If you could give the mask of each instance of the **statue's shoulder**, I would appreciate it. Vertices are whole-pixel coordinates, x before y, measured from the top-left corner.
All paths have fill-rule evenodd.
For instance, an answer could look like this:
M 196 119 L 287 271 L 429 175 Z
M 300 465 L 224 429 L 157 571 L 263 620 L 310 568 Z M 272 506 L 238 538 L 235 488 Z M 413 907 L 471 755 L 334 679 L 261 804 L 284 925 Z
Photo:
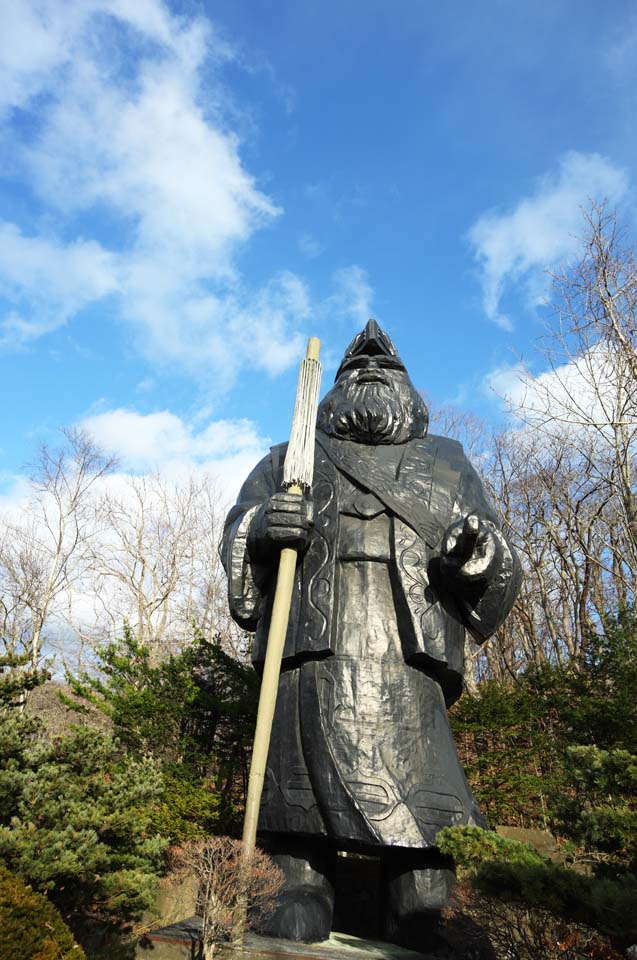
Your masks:
M 411 452 L 436 459 L 442 459 L 454 465 L 456 465 L 467 462 L 461 442 L 454 439 L 434 434 L 427 434 L 426 437 L 412 440 L 408 442 L 408 446 Z
M 426 437 L 410 441 L 408 445 L 408 451 L 402 460 L 400 473 L 404 477 L 414 475 L 431 478 L 431 482 L 436 489 L 445 489 L 450 492 L 458 490 L 472 472 L 461 443 L 451 438 L 429 433 Z
M 290 442 L 286 441 L 270 446 L 270 454 L 273 458 L 275 457 L 284 457 Z
M 272 446 L 268 452 L 253 467 L 240 490 L 238 503 L 248 502 L 261 492 L 268 489 L 273 485 L 277 487 L 283 465 L 288 444 L 286 442 Z
M 279 486 L 282 475 L 283 467 L 287 450 L 289 444 L 287 441 L 271 446 L 270 451 L 269 458 L 271 462 L 271 466 L 272 474 L 274 479 L 275 485 Z

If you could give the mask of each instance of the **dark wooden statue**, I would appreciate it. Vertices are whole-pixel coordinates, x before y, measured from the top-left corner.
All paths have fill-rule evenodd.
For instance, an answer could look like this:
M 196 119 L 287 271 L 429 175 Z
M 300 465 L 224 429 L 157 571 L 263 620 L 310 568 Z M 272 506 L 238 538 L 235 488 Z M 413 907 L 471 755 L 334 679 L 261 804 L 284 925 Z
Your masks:
M 313 487 L 308 497 L 280 492 L 285 445 L 275 446 L 249 475 L 227 520 L 222 548 L 233 618 L 245 629 L 256 632 L 252 659 L 258 671 L 264 660 L 278 550 L 291 544 L 300 548 L 258 831 L 286 875 L 286 886 L 269 933 L 294 940 L 321 940 L 329 934 L 334 902 L 333 863 L 339 849 L 369 854 L 383 859 L 386 909 L 385 936 L 415 946 L 447 900 L 454 873 L 436 848 L 436 833 L 445 825 L 484 823 L 460 765 L 445 710 L 462 694 L 465 630 L 480 644 L 495 632 L 509 613 L 520 583 L 519 563 L 486 499 L 481 482 L 456 441 L 428 434 L 428 413 L 392 343 L 375 321 L 370 321 L 347 349 L 333 387 L 319 405 Z

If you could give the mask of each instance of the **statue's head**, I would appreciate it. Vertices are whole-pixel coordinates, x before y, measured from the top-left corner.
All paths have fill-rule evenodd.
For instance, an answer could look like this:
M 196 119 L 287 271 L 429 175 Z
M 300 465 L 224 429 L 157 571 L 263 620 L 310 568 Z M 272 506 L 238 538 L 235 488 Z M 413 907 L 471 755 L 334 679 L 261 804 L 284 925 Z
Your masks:
M 374 320 L 370 320 L 363 331 L 356 336 L 347 349 L 337 373 L 334 386 L 323 399 L 319 407 L 317 426 L 329 435 L 370 444 L 404 443 L 408 440 L 426 435 L 428 424 L 428 411 L 424 401 L 411 382 L 405 367 L 389 337 Z

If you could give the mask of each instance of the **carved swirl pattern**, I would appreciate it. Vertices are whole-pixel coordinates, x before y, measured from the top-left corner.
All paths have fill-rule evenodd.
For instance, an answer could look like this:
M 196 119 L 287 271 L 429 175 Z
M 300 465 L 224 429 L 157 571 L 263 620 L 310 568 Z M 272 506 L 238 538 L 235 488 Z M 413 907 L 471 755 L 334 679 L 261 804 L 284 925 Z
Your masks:
M 422 544 L 415 533 L 404 523 L 396 520 L 396 534 L 395 538 L 399 567 L 403 575 L 406 596 L 412 617 L 419 623 L 421 629 L 425 635 L 429 632 L 427 628 L 427 615 L 434 599 L 432 594 L 427 575 L 427 558 Z
M 252 566 L 247 559 L 247 536 L 251 521 L 258 509 L 258 505 L 249 509 L 240 520 L 235 536 L 231 542 L 230 561 L 230 582 L 231 599 L 234 609 L 239 617 L 247 619 L 255 615 L 261 596 L 254 577 Z
M 333 534 L 332 525 L 335 519 L 331 516 L 337 512 L 335 483 L 328 476 L 324 457 L 317 456 L 315 463 L 315 483 L 313 489 L 313 498 L 316 510 L 314 522 L 314 534 L 304 561 L 304 569 L 310 571 L 306 596 L 309 609 L 304 610 L 302 629 L 311 633 L 306 635 L 306 641 L 311 639 L 311 645 L 316 647 L 324 645 L 330 617 L 332 583 L 329 574 L 336 538 Z M 330 531 L 329 539 L 325 534 Z

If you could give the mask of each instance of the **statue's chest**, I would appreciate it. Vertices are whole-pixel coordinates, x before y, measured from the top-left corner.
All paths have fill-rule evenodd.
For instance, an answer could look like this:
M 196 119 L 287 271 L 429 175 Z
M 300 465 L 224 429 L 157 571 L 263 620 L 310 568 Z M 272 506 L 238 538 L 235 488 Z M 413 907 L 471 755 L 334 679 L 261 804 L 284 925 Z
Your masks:
M 340 517 L 337 555 L 340 560 L 359 560 L 388 561 L 391 556 L 391 520 L 383 503 L 372 493 L 356 485 L 342 474 L 338 476 L 338 500 Z

